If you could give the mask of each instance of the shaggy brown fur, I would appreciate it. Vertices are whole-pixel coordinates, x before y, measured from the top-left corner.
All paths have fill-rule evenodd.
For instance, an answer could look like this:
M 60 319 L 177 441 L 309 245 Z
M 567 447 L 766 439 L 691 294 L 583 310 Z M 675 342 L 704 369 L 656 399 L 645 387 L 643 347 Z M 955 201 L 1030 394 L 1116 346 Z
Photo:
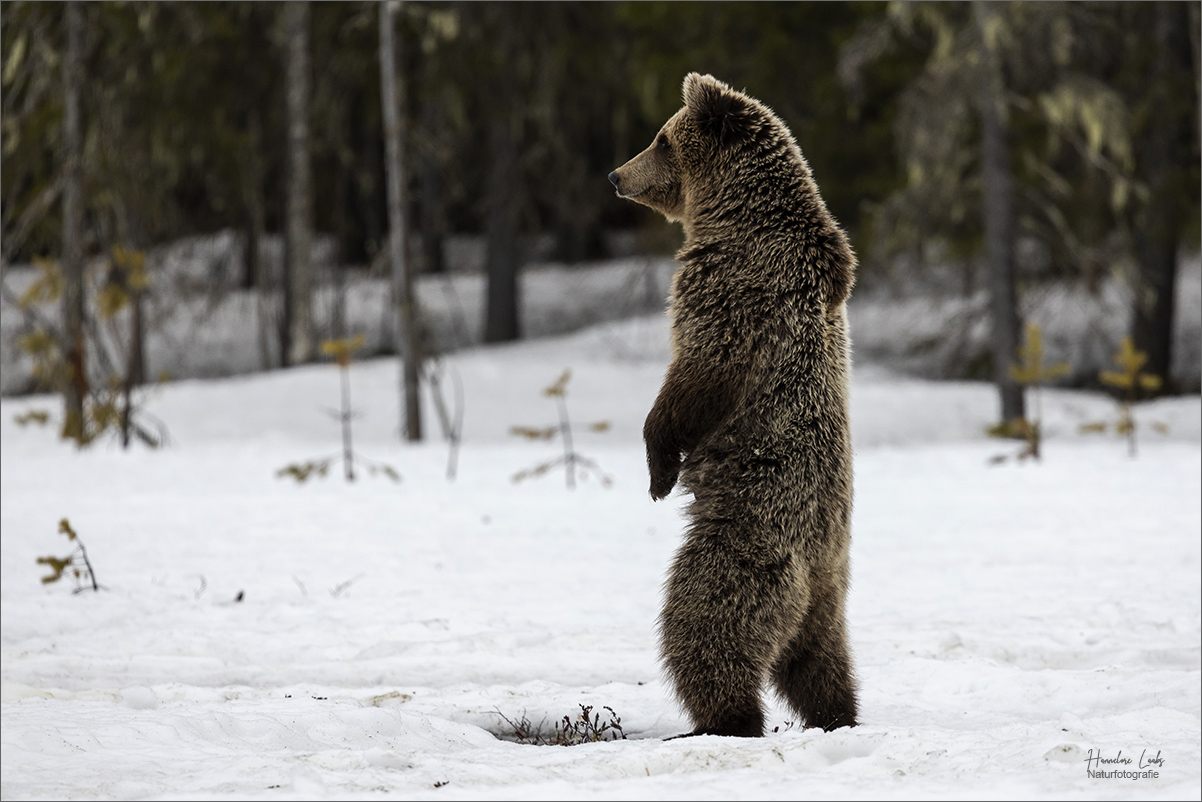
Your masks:
M 845 628 L 844 602 L 848 584 L 852 481 L 848 410 L 849 344 L 844 306 L 853 282 L 855 259 L 844 235 L 822 202 L 805 161 L 787 128 L 767 107 L 709 76 L 692 73 L 684 81 L 684 107 L 667 122 L 650 147 L 610 175 L 619 195 L 646 205 L 683 224 L 685 235 L 670 299 L 673 359 L 644 427 L 652 498 L 663 499 L 678 481 L 694 495 L 686 538 L 671 567 L 660 624 L 663 659 L 697 734 L 756 736 L 764 734 L 760 692 L 767 675 L 782 698 L 809 725 L 829 729 L 857 724 L 856 688 Z

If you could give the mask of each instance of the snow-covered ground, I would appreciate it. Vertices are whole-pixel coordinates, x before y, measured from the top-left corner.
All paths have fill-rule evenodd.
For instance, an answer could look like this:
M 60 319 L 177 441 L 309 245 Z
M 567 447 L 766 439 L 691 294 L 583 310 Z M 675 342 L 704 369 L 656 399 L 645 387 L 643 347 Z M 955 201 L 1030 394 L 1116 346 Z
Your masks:
M 665 367 L 667 330 L 660 318 L 641 318 L 551 340 L 460 352 L 448 359 L 465 385 L 465 433 L 456 482 L 444 479 L 447 451 L 427 404 L 428 443 L 410 447 L 397 440 L 396 361 L 375 359 L 351 367 L 357 451 L 402 473 L 399 485 L 377 475 L 348 485 L 337 471 L 302 485 L 274 476 L 278 467 L 339 451 L 337 425 L 321 410 L 338 405 L 338 369 L 327 365 L 222 380 L 174 382 L 153 394 L 148 408 L 168 426 L 174 445 L 157 453 L 102 444 L 80 454 L 56 441 L 53 429 L 14 424 L 20 412 L 58 408 L 47 396 L 0 400 L 2 798 L 494 798 L 1197 798 L 1200 794 L 1202 403 L 1194 396 L 1143 407 L 1139 457 L 1111 435 L 1078 435 L 1080 422 L 1114 419 L 1114 404 L 1100 395 L 1052 391 L 1042 399 L 1047 433 L 1042 464 L 991 461 L 1019 449 L 981 434 L 996 412 L 988 385 L 904 380 L 871 365 L 858 368 L 853 383 L 856 494 L 850 626 L 862 688 L 862 726 L 828 733 L 791 727 L 786 709 L 773 705 L 766 739 L 663 739 L 687 730 L 658 669 L 654 628 L 664 571 L 680 538 L 682 497 L 649 501 L 639 432 Z M 578 449 L 613 478 L 608 488 L 592 478 L 568 492 L 561 471 L 513 484 L 512 474 L 556 456 L 558 443 L 514 438 L 509 426 L 554 424 L 556 407 L 539 392 L 566 368 Z M 616 710 L 629 740 L 564 747 L 514 744 L 504 719 L 552 723 L 583 705 Z M 55 530 L 64 516 L 80 534 L 104 590 L 73 595 L 68 581 L 42 586 L 38 555 L 65 555 L 71 547 Z M 1090 779 L 1088 757 L 1116 758 L 1122 771 L 1157 771 L 1158 778 Z M 586 430 L 595 419 L 612 422 L 606 433 Z
M 228 377 L 278 367 L 278 297 L 261 310 L 258 294 L 230 284 L 225 266 L 226 282 L 204 278 L 212 269 L 230 262 L 232 235 L 190 238 L 167 248 L 168 257 L 152 257 L 152 290 L 146 301 L 145 376 L 157 377 L 164 373 L 175 379 Z M 519 278 L 521 332 L 528 339 L 559 335 L 604 322 L 663 310 L 676 262 L 671 258 L 637 256 L 578 266 L 544 263 L 524 267 Z M 392 353 L 394 317 L 388 278 L 361 270 L 347 270 L 341 289 L 336 289 L 327 272 L 319 272 L 320 283 L 314 295 L 314 313 L 318 339 L 335 338 L 350 332 L 365 335 L 367 354 Z M 416 308 L 427 345 L 439 351 L 452 351 L 483 342 L 487 282 L 480 271 L 418 275 L 415 282 Z M 23 394 L 36 386 L 31 357 L 19 348 L 20 337 L 31 330 L 24 314 L 0 297 L 0 395 Z M 130 326 L 128 308 L 100 328 L 113 354 L 124 354 Z M 9 267 L 5 279 L 14 296 L 20 297 L 39 276 L 35 269 Z M 61 306 L 57 302 L 38 305 L 39 319 L 57 321 Z M 101 287 L 105 263 L 99 259 L 92 264 L 90 293 Z
M 262 309 L 256 292 L 238 289 L 241 253 L 233 231 L 184 239 L 150 253 L 152 288 L 146 303 L 145 375 L 176 378 L 220 378 L 278 367 L 278 310 L 269 302 Z M 988 295 L 983 289 L 966 296 L 948 282 L 955 266 L 901 269 L 895 276 L 867 271 L 849 302 L 849 318 L 859 358 L 888 364 L 900 372 L 925 378 L 988 376 L 990 357 Z M 585 264 L 533 263 L 524 267 L 519 278 L 521 331 L 526 338 L 548 337 L 663 309 L 676 263 L 671 257 L 632 256 Z M 1040 326 L 1048 363 L 1068 362 L 1072 372 L 1058 381 L 1063 386 L 1096 386 L 1097 371 L 1113 367 L 1113 356 L 1130 325 L 1131 289 L 1116 276 L 1107 276 L 1091 290 L 1084 281 L 1023 282 L 1021 319 Z M 327 240 L 313 252 L 319 270 L 314 312 L 319 338 L 340 337 L 346 331 L 364 334 L 367 353 L 380 354 L 392 351 L 394 316 L 387 277 L 362 270 L 345 270 L 343 287 L 336 291 L 327 265 L 334 246 Z M 428 345 L 445 353 L 482 343 L 487 289 L 485 274 L 479 270 L 417 275 L 416 306 Z M 1180 388 L 1197 392 L 1202 377 L 1202 259 L 1194 254 L 1183 256 L 1176 283 L 1171 375 Z M 25 315 L 0 297 L 0 395 L 23 394 L 35 386 L 32 360 L 17 345 L 30 328 Z M 101 328 L 115 355 L 126 353 L 129 323 L 127 309 Z M 5 280 L 13 295 L 20 296 L 36 278 L 38 272 L 28 266 L 8 268 Z M 103 260 L 92 264 L 91 292 L 97 291 L 105 274 Z M 38 306 L 41 319 L 58 320 L 58 302 Z M 277 240 L 264 256 L 278 262 L 283 244 Z

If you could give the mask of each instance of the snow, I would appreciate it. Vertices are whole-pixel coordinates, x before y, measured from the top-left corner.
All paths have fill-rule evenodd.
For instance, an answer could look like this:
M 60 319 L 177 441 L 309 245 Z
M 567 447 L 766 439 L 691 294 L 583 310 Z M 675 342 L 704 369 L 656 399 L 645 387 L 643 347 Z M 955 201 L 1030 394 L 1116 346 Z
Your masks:
M 983 274 L 976 278 L 977 290 L 968 295 L 949 280 L 955 273 L 951 266 L 910 268 L 893 278 L 869 274 L 849 303 L 849 320 L 859 358 L 889 364 L 906 373 L 927 378 L 945 378 L 950 376 L 987 375 L 991 352 L 989 298 Z M 1097 372 L 1112 367 L 1114 353 L 1130 329 L 1133 290 L 1119 273 L 1100 278 L 1095 286 L 1084 280 L 1024 281 L 1020 295 L 1020 321 L 1040 326 L 1047 364 L 1067 362 L 1071 371 L 1060 383 L 1078 386 L 1096 384 Z M 1202 262 L 1197 255 L 1182 255 L 1176 275 L 1171 374 L 1181 387 L 1197 391 L 1202 360 Z
M 228 377 L 278 367 L 277 298 L 264 306 L 270 325 L 260 330 L 260 299 L 255 291 L 240 289 L 233 278 L 241 274 L 236 237 L 229 232 L 183 240 L 150 254 L 152 289 L 146 300 L 145 374 L 155 378 L 164 373 L 175 379 Z M 521 328 L 525 337 L 546 337 L 663 308 L 676 263 L 669 257 L 632 257 L 582 265 L 547 263 L 525 266 L 519 275 Z M 367 354 L 391 353 L 395 318 L 388 279 L 365 269 L 344 269 L 341 289 L 336 289 L 328 268 L 319 270 L 313 309 L 319 338 L 338 338 L 348 331 L 365 335 Z M 487 277 L 481 272 L 417 275 L 415 285 L 419 322 L 431 347 L 447 352 L 483 342 Z M 16 345 L 30 326 L 23 313 L 0 298 L 0 395 L 22 394 L 35 386 L 32 359 Z M 125 309 L 101 328 L 114 353 L 124 353 L 129 327 L 129 311 Z M 39 275 L 31 266 L 7 267 L 5 280 L 16 297 L 22 295 Z M 90 293 L 98 291 L 105 273 L 103 259 L 91 263 Z M 61 310 L 56 302 L 37 305 L 39 318 L 57 322 Z M 315 249 L 314 259 L 327 261 L 331 246 Z
M 175 379 L 228 377 L 278 366 L 276 320 L 261 331 L 258 294 L 237 287 L 243 269 L 237 235 L 230 231 L 185 239 L 154 250 L 148 255 L 153 289 L 147 297 L 146 376 L 166 374 Z M 954 265 L 902 269 L 892 276 L 869 270 L 849 303 L 849 318 L 860 360 L 888 364 L 901 372 L 926 378 L 980 375 L 989 363 L 988 294 L 982 289 L 968 296 L 949 279 L 957 274 Z M 538 263 L 525 265 L 520 274 L 521 328 L 525 337 L 546 337 L 662 309 L 676 262 L 669 257 L 633 256 L 585 264 Z M 1023 283 L 1021 318 L 1041 326 L 1048 364 L 1067 361 L 1073 370 L 1059 382 L 1070 386 L 1096 385 L 1097 371 L 1113 367 L 1113 356 L 1130 323 L 1131 289 L 1119 276 L 1106 276 L 1092 289 L 1086 281 L 1036 281 Z M 314 312 L 320 338 L 342 337 L 346 331 L 364 334 L 367 353 L 379 354 L 391 351 L 393 320 L 388 279 L 367 269 L 344 269 L 342 289 L 336 291 L 329 266 L 334 244 L 324 237 L 313 249 L 318 281 Z M 421 322 L 431 347 L 448 352 L 482 343 L 487 286 L 483 272 L 418 274 L 415 288 Z M 1177 276 L 1171 375 L 1181 388 L 1198 391 L 1202 366 L 1202 257 L 1183 254 Z M 0 395 L 24 394 L 34 385 L 31 358 L 15 346 L 28 327 L 24 314 L 0 298 Z M 38 275 L 31 266 L 7 267 L 5 281 L 19 297 Z M 109 321 L 106 338 L 120 354 L 129 329 L 128 310 Z M 264 242 L 264 259 L 274 264 L 282 258 L 282 241 Z M 37 307 L 41 318 L 57 321 L 60 305 L 51 302 Z M 98 290 L 104 274 L 104 261 L 92 263 L 92 292 Z
M 379 475 L 347 484 L 338 469 L 302 485 L 274 476 L 283 465 L 339 453 L 338 426 L 321 410 L 338 405 L 338 370 L 329 364 L 229 379 L 178 381 L 151 393 L 147 408 L 168 426 L 173 445 L 158 452 L 101 444 L 83 453 L 57 442 L 52 425 L 18 427 L 15 414 L 58 407 L 48 396 L 0 400 L 1 796 L 8 798 L 398 799 L 895 798 L 1198 798 L 1202 757 L 1202 402 L 1196 395 L 1142 406 L 1138 457 L 1113 435 L 1079 435 L 1080 423 L 1115 419 L 1113 401 L 1072 390 L 1044 393 L 1044 461 L 994 463 L 1019 445 L 985 438 L 997 401 L 989 385 L 905 379 L 873 364 L 857 367 L 852 387 L 856 485 L 850 628 L 862 690 L 862 725 L 829 733 L 792 726 L 789 711 L 770 699 L 768 737 L 664 739 L 688 729 L 659 670 L 654 631 L 664 573 L 681 536 L 683 495 L 655 504 L 647 497 L 640 431 L 667 361 L 667 327 L 655 316 L 610 324 L 563 337 L 458 352 L 445 360 L 464 382 L 465 429 L 456 482 L 445 480 L 447 450 L 427 402 L 425 445 L 399 442 L 396 360 L 374 359 L 351 366 L 356 451 L 403 474 L 399 485 Z M 539 392 L 565 369 L 577 448 L 614 479 L 610 488 L 591 478 L 568 492 L 561 470 L 514 484 L 512 474 L 558 455 L 559 443 L 513 438 L 510 425 L 552 426 L 556 406 Z M 583 705 L 613 708 L 630 740 L 565 747 L 514 744 L 502 717 L 550 725 Z M 69 580 L 42 586 L 36 557 L 71 550 L 56 526 L 66 516 L 83 541 L 104 590 L 72 594 Z M 1105 758 L 1160 759 L 1157 779 L 1089 779 L 1090 752 Z M 612 423 L 605 433 L 585 428 L 596 419 Z

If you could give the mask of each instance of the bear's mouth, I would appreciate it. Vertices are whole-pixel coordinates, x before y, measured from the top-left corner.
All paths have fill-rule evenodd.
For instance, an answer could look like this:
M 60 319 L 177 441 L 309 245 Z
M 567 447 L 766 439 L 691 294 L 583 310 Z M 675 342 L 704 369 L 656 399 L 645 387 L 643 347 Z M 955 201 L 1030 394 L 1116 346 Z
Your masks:
M 632 194 L 623 194 L 620 190 L 616 190 L 615 193 L 618 197 L 625 199 L 633 199 L 638 197 L 646 192 L 650 188 L 645 188 L 639 191 Z

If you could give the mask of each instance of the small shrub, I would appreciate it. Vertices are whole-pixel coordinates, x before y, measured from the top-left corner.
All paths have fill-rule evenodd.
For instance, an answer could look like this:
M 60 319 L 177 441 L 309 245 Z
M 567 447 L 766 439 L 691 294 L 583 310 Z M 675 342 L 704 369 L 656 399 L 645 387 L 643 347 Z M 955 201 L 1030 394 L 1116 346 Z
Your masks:
M 74 594 L 87 590 L 98 591 L 100 588 L 83 542 L 71 526 L 67 518 L 62 518 L 59 524 L 59 532 L 76 544 L 76 548 L 65 557 L 43 556 L 36 559 L 37 564 L 48 566 L 52 573 L 41 578 L 42 584 L 50 584 L 58 581 L 69 572 L 75 582 Z
M 95 297 L 97 315 L 88 319 L 84 346 L 99 378 L 87 371 L 81 376 L 67 361 L 63 346 L 64 336 L 59 325 L 43 316 L 35 307 L 59 300 L 65 287 L 61 268 L 54 260 L 34 259 L 39 274 L 15 303 L 27 318 L 26 332 L 17 338 L 17 347 L 32 360 L 32 375 L 40 387 L 60 394 L 73 385 L 83 399 L 83 419 L 70 414 L 63 419 L 59 436 L 83 449 L 107 434 L 115 437 L 126 449 L 134 439 L 153 449 L 166 445 L 169 440 L 165 425 L 145 410 L 151 387 L 143 386 L 140 359 L 132 356 L 141 352 L 141 302 L 150 285 L 143 252 L 117 245 L 105 262 L 106 277 Z M 108 343 L 128 340 L 129 355 L 112 354 Z M 131 308 L 130 332 L 122 332 L 118 313 Z
M 24 428 L 31 424 L 39 426 L 44 426 L 48 424 L 50 417 L 49 411 L 36 409 L 15 415 L 13 419 L 16 424 Z
M 543 395 L 556 400 L 560 423 L 556 426 L 543 427 L 511 426 L 510 434 L 533 440 L 549 440 L 559 433 L 563 445 L 564 455 L 520 471 L 513 475 L 512 481 L 516 483 L 528 478 L 540 476 L 561 465 L 565 468 L 567 489 L 574 489 L 577 469 L 581 471 L 582 477 L 587 477 L 590 471 L 596 475 L 604 486 L 608 487 L 612 482 L 611 477 L 602 471 L 595 461 L 575 452 L 571 423 L 566 405 L 567 385 L 571 377 L 571 369 L 566 369 L 554 383 L 543 390 Z M 587 425 L 591 431 L 600 432 L 608 431 L 610 425 L 608 421 L 599 421 Z
M 611 707 L 603 706 L 603 710 L 608 712 L 608 720 L 603 721 L 599 713 L 595 713 L 593 706 L 581 704 L 580 711 L 574 719 L 567 714 L 554 723 L 550 731 L 545 728 L 545 720 L 535 727 L 524 713 L 516 722 L 497 710 L 496 714 L 505 722 L 510 730 L 501 736 L 523 745 L 552 746 L 575 746 L 580 744 L 627 739 L 619 717 Z
M 1136 432 L 1137 426 L 1133 411 L 1141 391 L 1152 395 L 1162 387 L 1161 376 L 1140 371 L 1147 360 L 1147 353 L 1135 349 L 1131 337 L 1124 337 L 1114 357 L 1114 361 L 1119 370 L 1104 370 L 1099 373 L 1099 381 L 1119 391 L 1119 415 L 1117 420 L 1109 425 L 1118 434 L 1127 438 L 1129 455 L 1133 457 L 1137 454 Z M 1081 425 L 1081 433 L 1101 433 L 1107 431 L 1107 422 L 1091 422 Z M 1150 425 L 1157 431 L 1167 434 L 1168 428 L 1162 423 L 1154 422 Z
M 1072 369 L 1068 363 L 1045 365 L 1041 327 L 1036 323 L 1028 323 L 1024 344 L 1018 349 L 1019 363 L 1010 366 L 1010 374 L 1014 381 L 1025 388 L 1033 389 L 1034 415 L 1030 418 L 1018 418 L 995 425 L 988 430 L 990 436 L 1021 439 L 1027 444 L 1016 456 L 1019 461 L 1031 458 L 1038 462 L 1041 458 L 1042 436 L 1042 416 L 1041 391 L 1044 383 L 1069 374 Z M 1003 462 L 1008 458 L 1004 455 L 999 455 L 990 460 L 995 463 Z
M 353 483 L 356 479 L 356 460 L 372 476 L 380 474 L 398 483 L 402 480 L 400 474 L 389 465 L 370 460 L 354 450 L 351 423 L 356 414 L 351 405 L 349 378 L 349 368 L 352 353 L 364 345 L 365 337 L 361 334 L 350 338 L 323 341 L 321 353 L 333 357 L 340 370 L 341 394 L 341 410 L 325 410 L 331 417 L 340 422 L 343 447 L 341 454 L 289 464 L 275 471 L 277 478 L 291 477 L 301 485 L 314 476 L 324 478 L 335 460 L 341 457 L 346 481 Z

